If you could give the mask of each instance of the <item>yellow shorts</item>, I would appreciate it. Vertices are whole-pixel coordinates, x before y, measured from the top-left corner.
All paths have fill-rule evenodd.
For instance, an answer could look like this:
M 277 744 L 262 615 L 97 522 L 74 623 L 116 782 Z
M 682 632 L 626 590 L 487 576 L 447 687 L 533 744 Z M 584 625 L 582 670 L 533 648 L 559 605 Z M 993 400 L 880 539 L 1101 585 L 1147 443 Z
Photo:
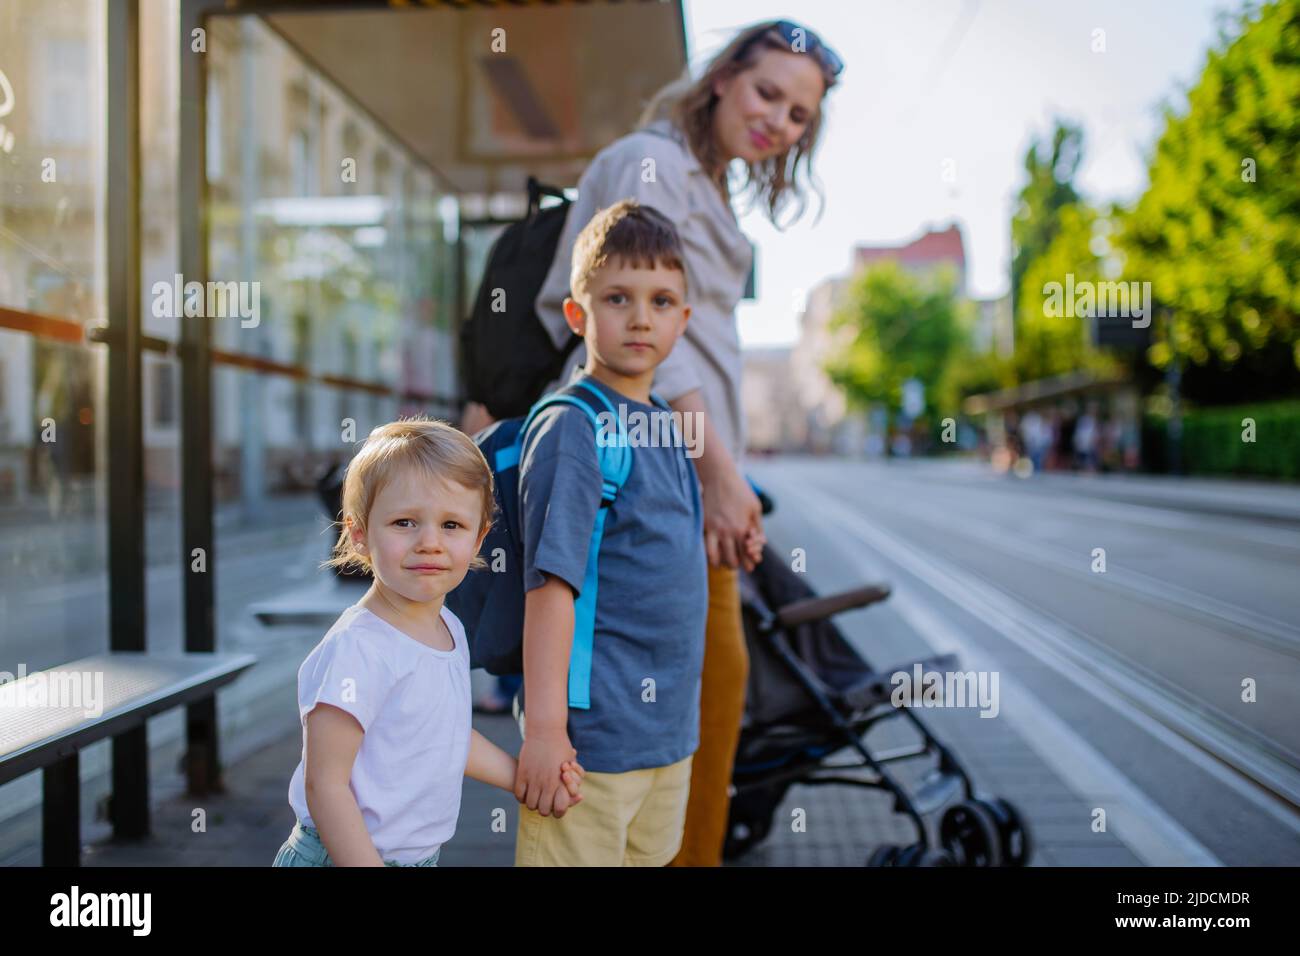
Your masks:
M 587 866 L 606 867 L 629 866 L 664 866 L 676 855 L 681 843 L 689 792 L 691 756 L 668 766 L 617 773 L 586 772 L 582 786 L 583 801 L 559 819 L 543 816 L 521 804 L 515 859 L 515 866 Z

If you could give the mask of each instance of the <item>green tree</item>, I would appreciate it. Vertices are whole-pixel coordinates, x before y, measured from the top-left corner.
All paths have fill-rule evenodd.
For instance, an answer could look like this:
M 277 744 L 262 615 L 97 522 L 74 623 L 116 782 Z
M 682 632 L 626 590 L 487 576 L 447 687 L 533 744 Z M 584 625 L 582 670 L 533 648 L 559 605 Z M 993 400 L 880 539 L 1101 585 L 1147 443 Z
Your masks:
M 950 378 L 950 366 L 964 344 L 966 329 L 957 298 L 956 275 L 949 267 L 921 276 L 905 271 L 891 259 L 864 271 L 852 281 L 846 304 L 833 318 L 833 327 L 850 329 L 852 336 L 844 350 L 828 362 L 826 371 L 833 383 L 845 390 L 847 400 L 859 407 L 882 402 L 892 413 L 901 407 L 902 382 L 915 377 L 926 386 L 927 409 L 951 408 L 951 397 L 944 393 Z
M 1036 258 L 1025 274 L 1017 301 L 1017 325 L 1013 365 L 1016 379 L 1025 382 L 1078 370 L 1109 372 L 1116 368 L 1115 360 L 1092 346 L 1091 318 L 1056 314 L 1048 308 L 1048 285 L 1055 282 L 1064 289 L 1071 274 L 1074 284 L 1105 281 L 1102 271 L 1102 261 L 1092 249 L 1098 213 L 1084 204 L 1075 204 L 1060 209 L 1058 232 L 1043 254 Z
M 1300 366 L 1300 87 L 1300 0 L 1277 0 L 1257 9 L 1249 7 L 1241 14 L 1236 38 L 1224 35 L 1210 53 L 1198 82 L 1188 93 L 1185 112 L 1166 109 L 1165 126 L 1150 167 L 1150 187 L 1123 221 L 1119 242 L 1126 255 L 1125 273 L 1131 279 L 1151 282 L 1153 298 L 1171 310 L 1172 322 L 1155 324 L 1160 339 L 1147 354 L 1152 363 L 1162 367 L 1176 355 L 1198 366 L 1213 361 L 1229 367 L 1247 354 L 1268 349 L 1289 349 L 1295 365 Z
M 1024 277 L 1036 258 L 1044 254 L 1060 230 L 1060 211 L 1080 201 L 1073 182 L 1083 154 L 1083 134 L 1081 128 L 1058 119 L 1048 142 L 1032 142 L 1024 160 L 1027 181 L 1019 193 L 1017 207 L 1011 222 L 1012 254 L 1011 283 L 1013 306 L 1019 311 L 1017 302 Z

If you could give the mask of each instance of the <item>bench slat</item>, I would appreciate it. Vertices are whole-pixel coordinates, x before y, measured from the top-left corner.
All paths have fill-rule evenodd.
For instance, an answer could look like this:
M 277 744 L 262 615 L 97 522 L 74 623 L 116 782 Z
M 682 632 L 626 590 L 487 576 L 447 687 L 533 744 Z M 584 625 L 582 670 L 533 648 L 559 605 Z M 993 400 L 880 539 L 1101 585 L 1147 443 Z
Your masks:
M 256 663 L 254 655 L 216 653 L 161 654 L 145 652 L 110 652 L 66 663 L 0 687 L 0 784 L 47 765 L 87 745 L 143 723 L 149 717 L 188 702 L 204 698 Z M 88 674 L 93 683 L 102 674 L 102 698 L 94 701 L 102 710 L 94 717 L 86 713 L 91 701 L 82 695 L 81 706 L 56 707 L 24 705 L 18 694 L 20 684 L 28 691 L 44 680 L 48 690 L 76 675 Z

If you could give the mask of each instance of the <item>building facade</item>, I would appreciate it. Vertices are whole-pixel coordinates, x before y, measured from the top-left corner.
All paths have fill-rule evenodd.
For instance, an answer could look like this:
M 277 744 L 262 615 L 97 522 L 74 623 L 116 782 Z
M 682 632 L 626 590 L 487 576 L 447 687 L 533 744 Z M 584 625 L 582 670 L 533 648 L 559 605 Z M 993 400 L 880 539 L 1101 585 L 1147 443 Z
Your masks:
M 939 268 L 951 268 L 956 274 L 959 293 L 964 296 L 966 273 L 964 243 L 959 229 L 955 224 L 938 231 L 931 230 L 912 241 L 897 245 L 856 247 L 849 276 L 827 278 L 812 289 L 800 319 L 800 338 L 790 357 L 794 389 L 805 426 L 802 448 L 811 452 L 847 455 L 882 455 L 885 449 L 883 414 L 850 408 L 841 390 L 834 386 L 824 370 L 828 359 L 852 341 L 851 329 L 831 327 L 834 315 L 845 306 L 851 281 L 861 272 L 883 261 L 895 261 L 906 270 L 918 275 L 929 275 Z

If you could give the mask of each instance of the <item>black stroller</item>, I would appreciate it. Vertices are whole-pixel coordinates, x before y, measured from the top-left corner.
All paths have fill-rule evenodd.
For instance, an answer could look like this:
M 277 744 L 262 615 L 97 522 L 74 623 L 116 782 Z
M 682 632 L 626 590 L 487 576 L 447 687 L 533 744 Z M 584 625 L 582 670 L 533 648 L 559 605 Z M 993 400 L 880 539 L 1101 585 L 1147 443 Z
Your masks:
M 819 598 L 770 546 L 753 574 L 741 574 L 742 611 L 750 661 L 747 701 L 733 775 L 733 794 L 723 857 L 737 859 L 768 836 L 777 810 L 790 786 L 838 784 L 886 790 L 894 796 L 894 812 L 906 814 L 915 826 L 917 841 L 907 846 L 882 845 L 865 860 L 868 866 L 1019 866 L 1027 863 L 1032 852 L 1028 830 L 1016 809 L 1004 798 L 977 799 L 968 775 L 949 749 L 936 739 L 910 708 L 891 704 L 891 674 L 912 671 L 915 661 L 876 671 L 854 650 L 830 619 L 835 614 L 887 599 L 889 587 L 874 585 Z M 920 736 L 916 743 L 873 754 L 863 738 L 876 723 L 894 718 L 909 722 Z M 886 767 L 913 759 L 933 760 L 933 766 L 911 793 Z M 920 660 L 924 670 L 949 671 L 957 668 L 955 654 Z M 927 833 L 924 820 L 946 806 L 937 828 L 938 847 Z M 846 750 L 848 759 L 832 760 Z

